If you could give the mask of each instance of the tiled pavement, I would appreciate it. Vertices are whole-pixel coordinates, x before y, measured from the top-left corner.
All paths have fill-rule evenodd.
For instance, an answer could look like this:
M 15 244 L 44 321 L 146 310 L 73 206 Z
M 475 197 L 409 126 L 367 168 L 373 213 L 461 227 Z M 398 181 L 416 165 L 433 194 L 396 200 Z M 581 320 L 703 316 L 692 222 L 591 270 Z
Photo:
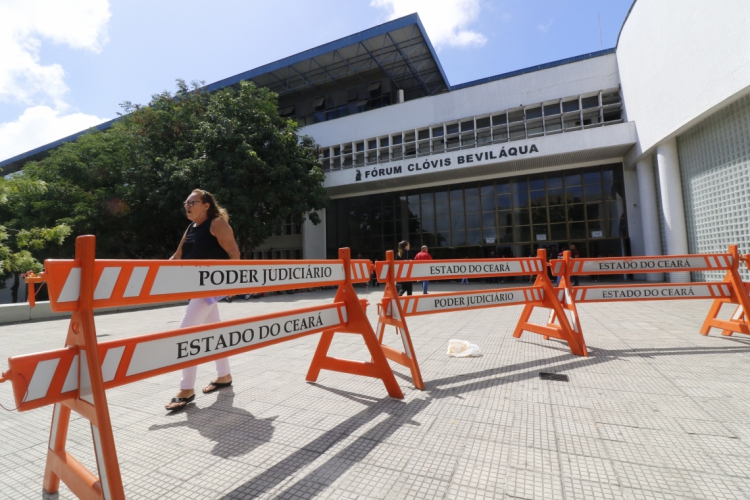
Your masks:
M 287 499 L 479 499 L 526 498 L 605 499 L 750 498 L 750 389 L 750 338 L 697 334 L 710 303 L 706 300 L 639 303 L 587 304 L 579 309 L 591 355 L 587 358 L 572 357 L 564 344 L 527 333 L 519 340 L 511 337 L 521 307 L 510 307 L 409 318 L 413 339 L 427 388 L 424 392 L 413 389 L 407 369 L 394 366 L 405 400 L 389 399 L 380 381 L 324 371 L 316 385 L 303 381 L 319 335 L 258 350 L 231 359 L 234 388 L 199 397 L 186 410 L 169 415 L 162 408 L 177 389 L 178 372 L 111 390 L 108 395 L 127 498 L 224 499 L 282 498 Z M 51 408 L 22 413 L 0 411 L 0 499 L 40 498 Z M 7 369 L 7 356 L 50 349 L 62 345 L 68 320 L 0 326 L 0 368 Z M 184 306 L 97 316 L 97 326 L 103 340 L 177 328 Z M 331 301 L 333 290 L 220 304 L 224 320 Z M 94 470 L 90 431 L 81 419 L 73 420 L 67 449 Z M 468 339 L 482 347 L 483 358 L 449 359 L 445 353 L 450 338 Z M 360 337 L 337 335 L 331 354 L 356 359 L 367 359 Z M 539 380 L 539 371 L 566 373 L 570 382 Z M 0 385 L 0 404 L 13 407 L 10 387 Z M 199 368 L 199 385 L 213 377 L 212 364 Z M 466 289 L 455 283 L 432 283 L 431 290 Z M 374 305 L 383 288 L 366 293 Z M 72 498 L 63 485 L 58 498 Z M 401 344 L 389 330 L 388 343 Z M 375 325 L 375 307 L 367 309 Z

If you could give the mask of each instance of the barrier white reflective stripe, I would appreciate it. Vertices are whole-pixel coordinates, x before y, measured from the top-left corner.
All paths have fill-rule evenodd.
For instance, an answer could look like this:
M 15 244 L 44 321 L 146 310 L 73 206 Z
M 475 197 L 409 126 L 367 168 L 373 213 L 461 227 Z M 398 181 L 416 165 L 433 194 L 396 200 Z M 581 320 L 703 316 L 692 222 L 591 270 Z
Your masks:
M 438 312 L 504 305 L 519 304 L 543 300 L 543 289 L 536 287 L 513 288 L 475 292 L 471 293 L 437 294 L 425 296 L 400 297 L 403 313 L 409 315 L 424 314 Z
M 369 278 L 369 274 L 367 270 L 367 265 L 363 262 L 358 262 L 352 261 L 351 266 L 351 278 L 358 281 L 364 279 Z
M 132 272 L 125 290 L 122 297 L 136 297 L 140 295 L 149 269 L 148 267 L 135 267 Z
M 79 397 L 93 405 L 94 406 L 93 393 L 87 361 L 87 357 L 85 349 L 81 349 L 80 352 L 79 385 Z
M 389 264 L 385 264 L 384 266 L 383 264 L 379 277 L 378 275 L 378 280 L 382 282 L 382 281 L 386 281 L 390 265 Z
M 399 335 L 400 335 L 404 348 L 404 352 L 409 359 L 412 359 L 411 349 L 410 351 L 409 347 L 408 342 L 406 337 L 397 327 L 397 331 L 399 331 Z
M 592 302 L 632 300 L 693 299 L 728 298 L 732 296 L 732 286 L 728 283 L 709 284 L 703 283 L 687 283 L 685 284 L 657 284 L 645 286 L 580 287 L 576 289 L 576 302 Z
M 584 259 L 572 259 L 570 274 L 614 274 L 679 272 L 707 270 L 730 270 L 733 265 L 733 258 L 731 254 L 712 254 L 710 255 L 695 255 L 624 258 Z M 555 276 L 563 272 L 561 260 L 555 260 L 552 265 Z
M 108 382 L 114 379 L 123 354 L 125 350 L 125 346 L 118 347 L 107 350 L 106 354 L 102 363 L 102 376 L 104 382 Z
M 79 356 L 76 354 L 73 358 L 73 360 L 68 371 L 61 393 L 64 393 L 78 389 L 78 368 Z
M 36 400 L 45 397 L 55 373 L 60 360 L 59 358 L 42 361 L 40 361 L 37 365 L 28 387 L 27 392 L 26 401 Z
M 101 483 L 103 499 L 108 500 L 111 498 L 111 494 L 109 486 L 107 471 L 105 466 L 104 457 L 101 446 L 101 439 L 99 430 L 95 425 L 91 424 L 92 437 L 94 444 L 99 476 Z
M 69 272 L 62 290 L 57 300 L 59 302 L 73 302 L 77 301 L 80 294 L 81 271 L 80 267 L 73 267 Z
M 541 301 L 543 298 L 543 294 L 544 292 L 542 288 L 532 288 L 528 289 L 523 289 L 527 301 L 530 302 L 537 301 Z
M 732 320 L 738 320 L 742 317 L 744 310 L 743 312 L 743 308 L 740 304 L 735 311 L 732 316 Z
M 53 407 L 53 416 L 51 429 L 48 447 L 50 450 L 54 450 L 54 444 L 56 440 L 57 431 L 58 427 L 61 408 L 61 403 L 56 403 Z
M 558 261 L 554 261 L 553 270 L 553 274 L 556 275 L 560 274 L 561 269 L 562 267 L 563 261 L 557 260 Z

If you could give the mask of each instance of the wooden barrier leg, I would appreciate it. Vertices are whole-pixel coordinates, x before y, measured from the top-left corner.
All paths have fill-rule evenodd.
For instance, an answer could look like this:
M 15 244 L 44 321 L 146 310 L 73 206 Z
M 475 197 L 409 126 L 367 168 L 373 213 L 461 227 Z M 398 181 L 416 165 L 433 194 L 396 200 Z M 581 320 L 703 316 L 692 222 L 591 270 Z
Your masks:
M 520 338 L 524 330 L 523 325 L 528 323 L 534 308 L 534 306 L 530 304 L 526 304 L 522 312 L 513 334 L 513 338 Z
M 395 281 L 393 252 L 389 250 L 386 254 L 386 259 L 389 264 L 388 280 L 385 285 L 384 295 L 380 307 L 381 314 L 378 321 L 378 338 L 380 346 L 386 358 L 398 364 L 409 368 L 414 386 L 420 390 L 424 390 L 424 384 L 406 320 L 404 311 L 401 305 Z M 403 352 L 397 349 L 384 344 L 385 330 L 387 324 L 394 326 L 403 346 Z M 395 320 L 394 315 L 400 318 Z M 388 322 L 383 318 L 388 317 Z
M 81 236 L 76 241 L 76 258 L 81 262 L 81 275 L 78 311 L 73 314 L 66 344 L 79 346 L 79 374 L 77 398 L 55 404 L 43 484 L 46 491 L 50 493 L 58 491 L 61 479 L 78 498 L 94 499 L 121 500 L 125 499 L 104 386 L 93 312 L 95 245 L 95 236 Z M 95 476 L 65 450 L 65 443 L 69 426 L 71 408 L 90 422 L 99 476 Z
M 724 302 L 718 299 L 715 299 L 712 304 L 705 320 L 699 332 L 705 336 L 709 334 L 711 329 L 711 321 L 717 318 Z
M 327 353 L 333 340 L 334 332 L 330 331 L 323 332 L 306 377 L 306 380 L 310 382 L 316 382 L 320 373 L 322 367 L 327 356 Z
M 732 257 L 732 266 L 727 272 L 722 282 L 731 284 L 732 290 L 732 298 L 715 299 L 699 332 L 703 335 L 708 335 L 712 327 L 720 329 L 723 336 L 731 336 L 736 333 L 750 334 L 750 326 L 747 313 L 750 309 L 750 297 L 747 289 L 739 273 L 739 263 L 743 261 L 747 262 L 748 256 L 741 257 L 736 245 L 729 245 L 729 252 Z M 729 320 L 722 320 L 718 317 L 724 304 L 731 304 L 737 306 Z
M 542 304 L 526 304 L 512 336 L 519 339 L 524 330 L 540 334 L 546 339 L 553 337 L 567 342 L 572 354 L 582 356 L 589 356 L 581 331 L 575 304 L 570 299 L 570 305 L 563 306 L 558 297 L 558 290 L 553 286 L 544 268 L 537 275 L 534 286 L 542 288 L 544 292 Z M 546 325 L 531 324 L 530 319 L 535 307 L 542 307 L 549 310 L 549 314 Z M 560 284 L 566 291 L 566 297 L 570 297 L 569 274 L 563 274 Z M 539 249 L 536 256 L 544 262 L 547 262 L 545 249 Z M 568 264 L 570 259 L 568 251 L 565 254 Z M 557 318 L 558 324 L 553 323 Z
M 404 397 L 400 387 L 397 382 L 363 307 L 352 285 L 350 275 L 351 271 L 350 252 L 349 248 L 341 248 L 339 252 L 339 258 L 344 261 L 345 283 L 339 286 L 334 302 L 345 302 L 347 314 L 347 327 L 335 331 L 343 333 L 352 333 L 361 335 L 370 354 L 372 362 L 363 362 L 330 357 L 328 353 L 333 337 L 333 331 L 327 331 L 323 333 L 307 375 L 306 380 L 313 382 L 317 380 L 321 369 L 377 378 L 381 379 L 389 395 L 394 398 L 400 399 Z
M 47 463 L 45 469 L 43 481 L 43 488 L 45 493 L 53 494 L 59 491 L 60 478 L 52 469 L 52 461 L 51 454 L 61 454 L 65 453 L 65 447 L 71 410 L 67 407 L 57 402 L 53 407 L 53 411 L 47 455 Z

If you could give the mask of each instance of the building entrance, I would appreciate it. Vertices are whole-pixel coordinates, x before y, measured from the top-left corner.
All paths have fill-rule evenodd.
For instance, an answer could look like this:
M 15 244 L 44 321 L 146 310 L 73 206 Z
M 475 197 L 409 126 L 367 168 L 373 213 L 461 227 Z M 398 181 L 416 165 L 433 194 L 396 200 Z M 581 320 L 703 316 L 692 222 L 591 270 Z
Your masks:
M 395 192 L 333 200 L 327 211 L 327 249 L 329 258 L 334 258 L 338 248 L 348 246 L 354 253 L 373 260 L 382 260 L 386 250 L 396 250 L 399 241 L 408 240 L 415 251 L 427 244 L 433 257 L 443 259 L 489 257 L 491 251 L 500 257 L 524 257 L 535 254 L 538 248 L 546 248 L 548 255 L 554 255 L 574 243 L 581 257 L 621 256 L 630 254 L 628 241 L 622 164 L 598 166 L 416 190 Z

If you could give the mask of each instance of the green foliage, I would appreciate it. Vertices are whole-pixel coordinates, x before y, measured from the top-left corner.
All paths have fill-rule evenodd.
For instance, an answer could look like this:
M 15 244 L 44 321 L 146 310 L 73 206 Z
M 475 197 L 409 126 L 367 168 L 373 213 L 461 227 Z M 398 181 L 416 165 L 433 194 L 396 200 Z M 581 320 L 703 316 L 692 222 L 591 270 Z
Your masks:
M 47 256 L 73 256 L 74 238 L 65 239 L 65 225 L 73 235 L 92 234 L 97 235 L 97 256 L 114 258 L 166 258 L 173 253 L 188 224 L 181 202 L 196 188 L 211 191 L 228 211 L 241 248 L 248 250 L 260 244 L 289 218 L 300 224 L 307 215 L 315 223 L 320 223 L 315 211 L 326 207 L 327 196 L 322 186 L 324 176 L 319 166 L 316 147 L 310 138 L 298 136 L 296 123 L 278 116 L 276 94 L 243 81 L 237 90 L 230 88 L 208 94 L 179 81 L 175 95 L 166 92 L 153 96 L 148 106 L 122 104 L 126 114 L 105 132 L 93 131 L 56 149 L 45 160 L 26 164 L 22 173 L 12 179 L 14 186 L 5 193 L 8 202 L 0 207 L 0 223 L 25 231 L 18 233 L 17 240 L 33 252 L 40 250 L 46 241 L 64 241 L 59 248 L 46 247 Z
M 71 232 L 70 228 L 63 223 L 52 228 L 36 227 L 19 230 L 10 230 L 15 232 L 14 238 L 6 226 L 0 224 L 0 279 L 5 280 L 9 273 L 22 273 L 32 270 L 36 272 L 42 271 L 43 266 L 31 251 L 41 251 L 52 243 L 61 245 L 63 241 Z M 10 180 L 0 179 L 0 205 L 6 206 L 12 197 L 21 193 L 28 195 L 42 195 L 46 190 L 46 185 L 42 182 L 30 180 L 19 176 Z

